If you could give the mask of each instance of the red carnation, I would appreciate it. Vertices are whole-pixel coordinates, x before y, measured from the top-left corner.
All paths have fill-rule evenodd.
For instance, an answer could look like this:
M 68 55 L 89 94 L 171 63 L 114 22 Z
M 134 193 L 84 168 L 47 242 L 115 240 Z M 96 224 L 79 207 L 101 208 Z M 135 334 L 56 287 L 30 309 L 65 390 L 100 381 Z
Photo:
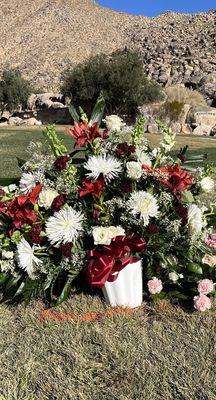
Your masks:
M 54 199 L 52 203 L 51 208 L 53 212 L 57 212 L 63 207 L 66 202 L 66 195 L 62 194 L 59 195 Z
M 60 245 L 60 249 L 64 257 L 70 258 L 71 256 L 71 252 L 73 245 L 73 243 L 65 243 L 67 244 L 62 244 Z
M 68 161 L 70 161 L 70 157 L 68 156 L 61 156 L 57 158 L 54 163 L 54 166 L 57 170 L 61 171 L 66 169 Z
M 41 243 L 42 245 L 43 239 L 40 235 L 42 230 L 42 226 L 39 224 L 38 224 L 34 226 L 31 230 L 29 234 L 30 238 L 32 242 L 32 243 L 40 245 Z
M 94 196 L 99 197 L 102 192 L 104 185 L 104 180 L 102 179 L 100 179 L 94 182 L 88 181 L 90 180 L 85 180 L 82 184 L 83 187 L 81 188 L 79 193 L 80 195 L 80 197 L 82 197 L 88 194 L 92 194 Z
M 124 156 L 129 156 L 133 153 L 135 152 L 136 148 L 134 145 L 129 145 L 125 142 L 126 143 L 122 143 L 118 144 L 117 149 L 116 147 L 116 152 L 117 156 L 119 156 L 120 157 L 126 155 Z

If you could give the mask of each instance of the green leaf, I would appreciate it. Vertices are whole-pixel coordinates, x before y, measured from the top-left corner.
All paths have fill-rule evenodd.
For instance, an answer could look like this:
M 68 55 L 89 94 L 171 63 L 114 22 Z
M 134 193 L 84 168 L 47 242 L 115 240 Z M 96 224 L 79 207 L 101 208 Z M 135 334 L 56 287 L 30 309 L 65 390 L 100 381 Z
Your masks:
M 17 159 L 18 165 L 21 169 L 22 167 L 26 162 L 27 161 L 18 157 L 16 157 Z
M 201 267 L 199 266 L 201 265 L 195 264 L 188 264 L 187 267 L 188 270 L 196 274 L 202 275 L 203 273 L 203 271 Z
M 7 273 L 1 273 L 0 276 L 0 285 L 3 285 L 8 278 L 9 278 L 9 274 Z
M 103 116 L 105 107 L 105 100 L 102 92 L 96 102 L 96 103 L 91 116 L 90 119 L 89 125 L 96 123 L 100 126 Z
M 72 118 L 73 118 L 73 120 L 79 123 L 80 118 L 78 113 L 77 112 L 75 108 L 71 102 L 68 102 L 67 105 Z
M 73 151 L 70 153 L 70 157 L 72 158 L 77 154 L 80 152 L 84 152 L 85 151 L 84 147 L 83 149 L 77 149 Z
M 12 184 L 17 184 L 19 182 L 19 178 L 0 178 L 0 186 L 8 186 Z
M 65 285 L 60 295 L 57 299 L 52 302 L 52 306 L 56 307 L 66 300 L 69 296 L 71 291 L 72 282 L 74 278 L 70 276 L 65 284 Z
M 185 189 L 182 193 L 182 201 L 185 203 L 192 203 L 194 202 L 194 198 L 192 193 L 190 192 L 192 191 L 186 190 Z
M 16 285 L 19 281 L 21 277 L 21 275 L 19 275 L 15 277 L 14 276 L 10 278 L 6 286 L 5 291 L 6 292 L 7 292 Z

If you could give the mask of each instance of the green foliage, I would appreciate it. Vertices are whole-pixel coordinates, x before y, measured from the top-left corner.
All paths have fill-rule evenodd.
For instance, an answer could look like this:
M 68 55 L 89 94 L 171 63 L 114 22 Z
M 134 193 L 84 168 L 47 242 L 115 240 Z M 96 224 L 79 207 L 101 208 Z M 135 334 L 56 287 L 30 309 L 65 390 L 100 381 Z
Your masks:
M 62 76 L 62 85 L 61 90 L 63 94 L 71 98 L 76 107 L 80 105 L 86 110 L 90 109 L 91 104 L 97 100 L 99 94 L 103 92 L 106 102 L 106 109 L 107 113 L 117 113 L 131 115 L 135 113 L 138 106 L 161 99 L 163 96 L 160 88 L 157 83 L 147 79 L 144 72 L 142 59 L 138 53 L 127 50 L 120 50 L 115 52 L 110 56 L 102 54 L 91 58 L 86 62 L 77 66 L 72 70 L 65 71 Z
M 29 97 L 32 92 L 31 86 L 29 82 L 23 78 L 19 70 L 17 69 L 5 69 L 2 74 L 0 82 L 0 110 L 2 111 L 7 110 L 11 112 L 16 110 L 20 105 L 23 109 L 27 106 L 27 102 Z
M 44 132 L 43 130 L 44 135 L 48 138 L 55 157 L 59 157 L 67 154 L 67 149 L 66 147 L 58 137 L 54 126 L 48 126 Z
M 174 100 L 172 101 L 166 101 L 163 106 L 160 112 L 160 116 L 162 119 L 165 118 L 169 118 L 169 120 L 174 122 L 177 121 L 178 121 L 180 115 L 183 109 L 185 103 Z

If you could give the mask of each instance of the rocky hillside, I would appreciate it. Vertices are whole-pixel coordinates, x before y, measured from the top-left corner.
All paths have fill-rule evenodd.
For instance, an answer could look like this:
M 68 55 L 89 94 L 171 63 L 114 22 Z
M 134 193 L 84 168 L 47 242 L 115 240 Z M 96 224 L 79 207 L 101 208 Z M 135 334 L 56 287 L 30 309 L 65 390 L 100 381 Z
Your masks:
M 155 18 L 140 17 L 112 11 L 100 6 L 93 0 L 0 0 L 0 69 L 6 66 L 18 66 L 26 77 L 37 83 L 38 87 L 48 90 L 58 88 L 60 72 L 66 67 L 82 61 L 91 55 L 102 52 L 109 53 L 118 48 L 122 48 L 126 46 L 138 48 L 142 52 L 144 61 L 149 75 L 163 84 L 169 84 L 175 82 L 184 82 L 188 85 L 196 83 L 211 72 L 215 71 L 216 61 L 215 57 L 216 47 L 215 27 L 216 13 L 213 11 L 206 14 L 199 14 L 193 15 L 165 13 Z

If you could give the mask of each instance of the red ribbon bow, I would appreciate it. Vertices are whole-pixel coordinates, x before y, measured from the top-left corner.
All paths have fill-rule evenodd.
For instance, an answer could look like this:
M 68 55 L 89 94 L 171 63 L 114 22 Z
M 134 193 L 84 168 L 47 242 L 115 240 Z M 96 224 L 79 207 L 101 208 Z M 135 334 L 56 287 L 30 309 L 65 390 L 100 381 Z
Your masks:
M 88 257 L 89 261 L 88 266 L 86 270 L 86 278 L 89 284 L 93 285 L 91 286 L 102 288 L 106 282 L 114 282 L 118 277 L 118 273 L 130 263 L 134 263 L 140 260 L 140 257 L 128 256 L 125 255 L 129 254 L 143 251 L 146 246 L 145 241 L 141 237 L 133 233 L 123 236 L 118 236 L 113 239 L 111 244 L 106 246 L 98 246 L 94 249 L 90 251 Z

